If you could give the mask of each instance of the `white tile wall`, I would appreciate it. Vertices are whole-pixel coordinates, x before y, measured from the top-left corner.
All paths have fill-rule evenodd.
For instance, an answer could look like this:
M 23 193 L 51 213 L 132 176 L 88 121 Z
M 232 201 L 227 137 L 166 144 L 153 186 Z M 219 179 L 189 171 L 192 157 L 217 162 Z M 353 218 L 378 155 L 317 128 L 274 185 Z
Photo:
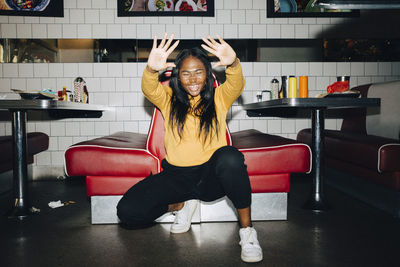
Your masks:
M 166 30 L 175 32 L 178 39 L 187 39 L 215 33 L 217 28 L 219 34 L 233 38 L 238 34 L 240 38 L 313 38 L 321 34 L 324 30 L 328 30 L 331 26 L 345 22 L 349 23 L 357 18 L 342 19 L 338 18 L 266 18 L 266 0 L 226 1 L 216 1 L 215 17 L 117 17 L 117 1 L 111 1 L 64 0 L 64 18 L 40 17 L 30 17 L 1 16 L 1 38 L 150 38 L 155 34 L 161 34 Z M 197 25 L 214 25 L 218 27 L 197 27 Z M 235 24 L 240 27 L 234 28 L 230 24 Z M 242 30 L 246 29 L 245 35 Z
M 354 18 L 266 18 L 266 0 L 227 0 L 215 1 L 216 11 L 214 17 L 117 17 L 117 0 L 64 0 L 64 18 L 0 16 L 0 38 L 128 38 L 151 39 L 154 35 L 162 36 L 165 31 L 174 32 L 177 38 L 184 39 L 201 38 L 202 36 L 219 34 L 226 38 L 313 38 L 343 22 L 350 23 Z M 55 121 L 28 121 L 28 130 L 46 132 L 50 137 L 50 149 L 36 156 L 35 165 L 57 167 L 63 165 L 63 151 L 71 144 L 120 131 L 147 133 L 151 112 L 151 105 L 143 96 L 140 89 L 141 75 L 146 63 L 61 63 L 41 64 L 0 64 L 0 93 L 10 98 L 15 96 L 9 89 L 14 88 L 34 90 L 49 88 L 60 90 L 64 85 L 71 90 L 75 77 L 82 76 L 87 82 L 91 103 L 110 106 L 115 109 L 105 112 L 100 119 L 66 119 Z M 388 81 L 400 78 L 400 62 L 354 62 L 350 63 L 340 62 L 305 62 L 287 63 L 243 62 L 243 69 L 246 80 L 245 91 L 232 108 L 228 117 L 228 124 L 232 132 L 252 128 L 273 134 L 294 138 L 299 130 L 310 126 L 309 119 L 249 118 L 239 104 L 253 101 L 257 91 L 267 89 L 272 78 L 284 75 L 309 75 L 309 96 L 324 92 L 327 85 L 335 81 L 337 75 L 351 75 L 351 86 L 367 83 Z M 0 122 L 0 135 L 11 135 L 11 124 L 7 122 Z M 334 129 L 340 127 L 340 119 L 329 119 L 325 127 Z

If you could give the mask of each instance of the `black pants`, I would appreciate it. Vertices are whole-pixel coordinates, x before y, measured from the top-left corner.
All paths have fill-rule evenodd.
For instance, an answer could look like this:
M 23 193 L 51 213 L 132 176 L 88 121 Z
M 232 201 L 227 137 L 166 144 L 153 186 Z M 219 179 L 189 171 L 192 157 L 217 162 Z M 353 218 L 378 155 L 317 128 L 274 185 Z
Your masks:
M 231 146 L 226 146 L 217 150 L 207 162 L 201 165 L 188 167 L 177 167 L 170 164 L 165 160 L 162 161 L 163 171 L 155 175 L 151 175 L 129 189 L 124 195 L 117 205 L 117 215 L 122 223 L 130 225 L 143 225 L 151 223 L 156 219 L 168 211 L 168 205 L 181 202 L 192 199 L 199 199 L 203 201 L 213 201 L 226 195 L 237 209 L 245 208 L 251 206 L 251 188 L 243 154 L 235 148 Z

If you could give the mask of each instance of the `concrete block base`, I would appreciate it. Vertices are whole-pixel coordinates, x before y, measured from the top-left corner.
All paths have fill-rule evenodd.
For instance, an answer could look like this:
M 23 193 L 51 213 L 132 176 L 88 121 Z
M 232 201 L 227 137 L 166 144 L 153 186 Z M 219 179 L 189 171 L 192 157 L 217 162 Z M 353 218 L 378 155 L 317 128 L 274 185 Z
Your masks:
M 287 193 L 254 193 L 252 196 L 252 204 L 251 209 L 253 221 L 274 220 L 287 220 Z M 205 202 L 201 201 L 196 210 L 191 223 L 209 222 L 236 221 L 238 220 L 236 210 L 231 201 L 226 197 L 210 202 Z M 113 224 L 119 222 L 116 212 L 116 207 L 118 202 L 122 196 L 91 196 L 91 212 L 92 224 Z M 174 220 L 174 215 L 171 213 L 167 213 L 155 220 L 160 223 L 172 223 Z

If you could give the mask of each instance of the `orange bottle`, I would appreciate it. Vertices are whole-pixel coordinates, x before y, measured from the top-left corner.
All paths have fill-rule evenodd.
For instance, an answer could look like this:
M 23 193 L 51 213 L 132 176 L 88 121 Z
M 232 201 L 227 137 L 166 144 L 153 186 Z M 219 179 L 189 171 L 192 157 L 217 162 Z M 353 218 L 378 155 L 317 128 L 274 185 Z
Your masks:
M 68 96 L 66 90 L 66 86 L 63 86 L 62 95 L 62 101 L 68 101 Z
M 308 76 L 300 76 L 299 79 L 299 97 L 302 98 L 307 98 L 308 96 Z

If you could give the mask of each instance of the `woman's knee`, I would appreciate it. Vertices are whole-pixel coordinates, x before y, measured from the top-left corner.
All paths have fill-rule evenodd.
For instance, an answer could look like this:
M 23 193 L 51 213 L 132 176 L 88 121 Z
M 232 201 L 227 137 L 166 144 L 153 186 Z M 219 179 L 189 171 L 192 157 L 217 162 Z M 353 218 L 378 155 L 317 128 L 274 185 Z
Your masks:
M 221 164 L 226 167 L 234 167 L 232 168 L 240 167 L 244 166 L 244 157 L 242 153 L 236 148 L 232 146 L 224 146 L 217 150 L 214 155 L 216 159 L 218 165 Z
M 117 215 L 121 222 L 128 223 L 129 223 L 134 220 L 135 217 L 138 217 L 134 214 L 136 213 L 135 210 L 134 205 L 130 205 L 132 204 L 128 202 L 124 196 L 123 196 L 117 205 Z
M 137 204 L 133 203 L 129 203 L 128 201 L 125 201 L 124 196 L 119 202 L 117 205 L 117 215 L 120 221 L 127 224 L 134 225 L 145 224 L 151 222 L 152 220 L 148 218 L 145 210 L 140 208 Z

